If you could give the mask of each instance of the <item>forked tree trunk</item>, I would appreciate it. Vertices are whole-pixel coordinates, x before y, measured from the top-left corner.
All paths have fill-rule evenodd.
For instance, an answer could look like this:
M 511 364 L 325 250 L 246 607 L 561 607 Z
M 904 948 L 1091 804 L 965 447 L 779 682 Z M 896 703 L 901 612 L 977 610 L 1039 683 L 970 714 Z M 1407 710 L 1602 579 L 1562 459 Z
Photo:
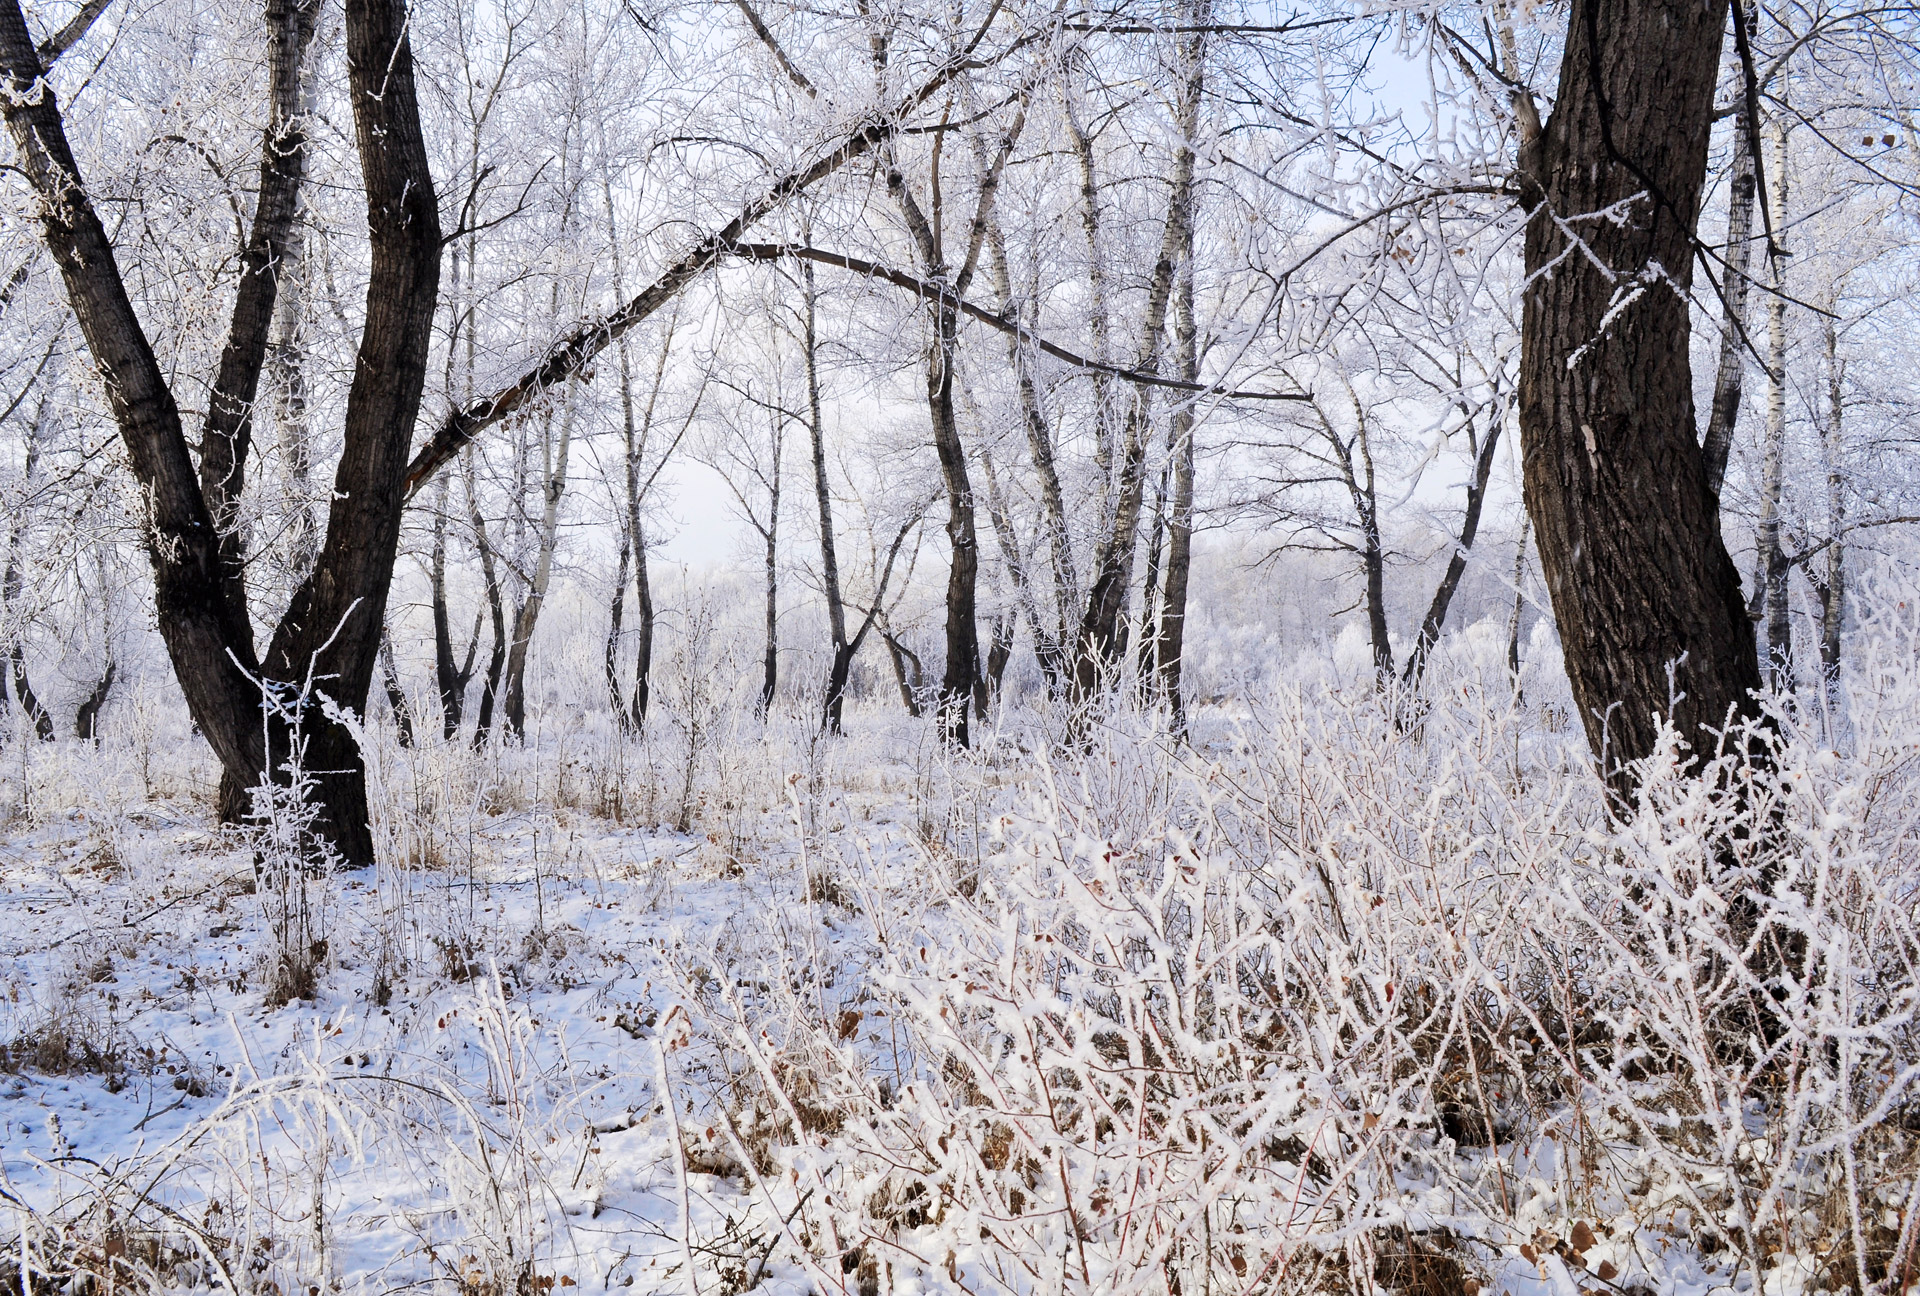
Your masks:
M 452 639 L 446 582 L 446 566 L 449 520 L 447 512 L 450 490 L 447 478 L 442 477 L 436 484 L 432 538 L 429 567 L 430 599 L 435 639 L 435 683 L 442 711 L 443 738 L 449 742 L 457 738 L 463 718 L 465 694 L 473 672 L 481 628 L 481 613 L 477 612 L 463 661 L 456 661 Z
M 1520 406 L 1526 503 L 1564 648 L 1567 674 L 1592 749 L 1617 795 L 1631 795 L 1631 763 L 1653 753 L 1665 718 L 1696 751 L 1713 751 L 1719 726 L 1753 714 L 1760 669 L 1734 566 L 1722 540 L 1694 417 L 1686 299 L 1727 10 L 1724 0 L 1573 0 L 1555 110 L 1542 136 L 1522 144 L 1521 171 L 1530 218 L 1526 234 Z M 1586 253 L 1568 248 L 1568 226 L 1585 241 Z M 1600 214 L 1630 202 L 1631 220 Z
M 230 818 L 244 812 L 245 788 L 284 764 L 288 725 L 261 723 L 261 680 L 277 681 L 288 701 L 306 685 L 351 711 L 365 708 L 397 543 L 407 453 L 424 379 L 441 250 L 437 204 L 420 126 L 403 5 L 396 0 L 348 0 L 346 11 L 350 100 L 368 205 L 370 268 L 366 318 L 351 386 L 327 536 L 313 572 L 298 588 L 263 661 L 256 658 L 235 542 L 219 525 L 239 495 L 254 399 L 274 311 L 281 251 L 293 219 L 305 156 L 296 118 L 299 57 L 309 35 L 313 10 L 277 0 L 268 5 L 269 107 L 256 218 L 240 260 L 243 270 L 228 339 L 210 397 L 202 461 L 196 470 L 175 400 L 123 284 L 111 244 L 74 163 L 57 99 L 47 85 L 17 0 L 0 0 L 0 103 L 25 173 L 39 196 L 41 228 L 106 388 L 132 470 L 147 499 L 147 546 L 154 571 L 159 626 L 192 713 L 223 764 L 221 810 Z M 363 763 L 350 731 L 311 708 L 301 714 L 308 768 L 318 780 L 318 831 L 351 866 L 373 862 Z

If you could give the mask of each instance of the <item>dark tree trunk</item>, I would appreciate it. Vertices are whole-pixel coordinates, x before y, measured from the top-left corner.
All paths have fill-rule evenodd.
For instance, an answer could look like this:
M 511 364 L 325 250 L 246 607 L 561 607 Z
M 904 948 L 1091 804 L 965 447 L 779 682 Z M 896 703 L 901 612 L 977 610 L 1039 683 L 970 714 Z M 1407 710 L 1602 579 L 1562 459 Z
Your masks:
M 609 609 L 610 618 L 603 659 L 603 670 L 608 692 L 609 706 L 617 728 L 623 732 L 629 731 L 633 725 L 626 709 L 626 701 L 619 668 L 619 650 L 623 629 L 626 589 L 630 576 L 632 535 L 623 519 L 614 587 Z
M 110 652 L 102 675 L 80 704 L 76 712 L 74 731 L 77 738 L 97 744 L 99 740 L 98 721 L 116 678 L 116 662 Z
M 195 719 L 223 764 L 221 811 L 243 813 L 246 787 L 282 764 L 286 727 L 277 723 L 271 752 L 260 723 L 262 679 L 327 695 L 346 709 L 365 708 L 396 548 L 408 448 L 421 394 L 439 276 L 440 237 L 437 206 L 419 121 L 403 7 L 397 0 L 348 0 L 346 14 L 350 94 L 369 213 L 370 269 L 366 319 L 354 373 L 326 542 L 314 571 L 298 588 L 263 663 L 256 660 L 241 578 L 214 514 L 238 493 L 250 411 L 273 315 L 275 260 L 292 223 L 302 149 L 288 149 L 282 108 L 297 101 L 299 28 L 311 11 L 269 6 L 272 105 L 262 166 L 262 209 L 242 256 L 262 259 L 243 277 L 209 415 L 207 475 L 196 474 L 176 403 L 121 281 L 111 244 L 78 176 L 55 95 L 47 88 L 17 0 L 0 0 L 0 102 L 27 177 L 39 194 L 42 230 L 105 386 L 135 476 L 145 494 L 159 627 Z M 315 827 L 349 866 L 371 864 L 373 856 L 362 759 L 348 729 L 322 717 L 317 707 L 300 717 L 321 811 Z
M 765 612 L 762 686 L 759 699 L 759 715 L 763 722 L 769 717 L 778 686 L 778 533 L 780 502 L 780 462 L 782 439 L 777 433 L 774 438 L 768 522 L 763 532 L 764 546 L 764 592 Z
M 1447 567 L 1428 607 L 1402 675 L 1402 681 L 1411 690 L 1419 690 L 1429 657 L 1445 625 L 1451 601 L 1464 575 L 1468 555 L 1474 543 L 1504 421 L 1504 414 L 1497 408 L 1482 439 L 1475 461 L 1474 475 L 1469 484 L 1461 530 Z
M 23 649 L 16 643 L 9 653 L 10 674 L 15 697 L 24 716 L 32 721 L 36 738 L 43 742 L 53 742 L 57 736 L 52 715 L 40 702 L 31 686 L 26 672 Z
M 1564 648 L 1567 673 L 1592 748 L 1616 794 L 1631 793 L 1630 763 L 1653 752 L 1664 716 L 1696 751 L 1713 750 L 1715 728 L 1752 714 L 1760 670 L 1735 568 L 1726 550 L 1697 437 L 1688 353 L 1688 286 L 1727 7 L 1723 0 L 1573 0 L 1555 110 L 1542 136 L 1523 145 L 1521 168 L 1529 206 L 1520 395 L 1526 503 Z M 1586 242 L 1588 254 L 1571 250 L 1560 222 L 1570 222 Z M 1631 202 L 1631 220 L 1588 215 Z
M 968 714 L 980 668 L 976 616 L 978 553 L 973 494 L 954 412 L 954 365 L 957 346 L 958 309 L 943 295 L 928 305 L 933 329 L 926 360 L 926 387 L 934 447 L 948 501 L 947 537 L 951 556 L 946 594 L 946 659 L 936 707 L 944 736 L 963 748 L 969 744 Z M 938 232 L 913 196 L 889 146 L 886 155 L 886 181 L 915 241 L 923 275 L 942 284 L 947 278 Z M 964 294 L 966 283 L 964 274 L 954 281 L 954 292 Z
M 67 294 L 99 372 L 112 378 L 103 386 L 135 478 L 145 495 L 146 544 L 154 575 L 158 625 L 194 718 L 228 771 L 260 771 L 267 765 L 259 720 L 258 670 L 245 603 L 223 558 L 218 530 L 199 485 L 179 411 L 121 279 L 110 241 L 77 171 L 56 95 L 45 80 L 18 0 L 0 0 L 0 107 L 15 142 L 18 164 L 37 193 L 42 236 L 61 272 Z
M 399 678 L 389 635 L 383 633 L 380 648 L 380 665 L 383 687 L 395 725 L 397 742 L 402 748 L 411 748 L 414 744 L 414 728 L 411 708 Z
M 656 624 L 656 611 L 652 594 L 644 534 L 636 529 L 634 541 L 637 624 L 634 680 L 630 716 L 634 732 L 644 731 L 650 703 L 650 674 Z
M 422 392 L 438 294 L 442 242 L 437 201 L 420 122 L 403 0 L 347 0 L 345 11 L 350 94 L 368 210 L 370 267 L 363 328 L 347 402 L 342 453 L 336 473 L 326 535 L 314 572 L 297 590 L 270 647 L 265 667 L 275 678 L 291 681 L 313 678 L 317 690 L 356 712 L 364 710 L 380 642 L 404 502 L 407 459 Z M 371 865 L 373 850 L 363 759 L 349 729 L 313 713 L 307 722 L 307 768 L 318 781 L 318 827 L 348 866 Z
M 808 394 L 808 425 L 822 565 L 822 587 L 827 606 L 831 646 L 831 656 L 823 701 L 822 725 L 829 734 L 842 732 L 845 693 L 855 649 L 847 633 L 846 610 L 840 576 L 824 435 L 824 422 L 817 367 L 817 300 L 812 262 L 803 262 L 802 348 Z
M 920 658 L 887 629 L 882 628 L 880 632 L 889 654 L 900 696 L 910 717 L 919 718 L 922 714 L 920 697 L 923 686 L 923 674 Z
M 1010 660 L 1018 619 L 1016 612 L 1009 610 L 996 616 L 988 650 L 982 683 L 984 695 L 979 704 L 983 712 L 991 700 L 999 695 L 1005 670 Z

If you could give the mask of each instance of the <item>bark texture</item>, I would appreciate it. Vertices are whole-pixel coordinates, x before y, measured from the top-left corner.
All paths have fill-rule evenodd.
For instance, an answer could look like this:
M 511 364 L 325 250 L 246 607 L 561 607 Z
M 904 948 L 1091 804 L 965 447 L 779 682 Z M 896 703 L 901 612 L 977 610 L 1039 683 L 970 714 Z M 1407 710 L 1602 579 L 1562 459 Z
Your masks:
M 1617 793 L 1631 791 L 1630 763 L 1653 752 L 1665 716 L 1696 751 L 1711 750 L 1728 717 L 1752 716 L 1760 672 L 1737 573 L 1720 536 L 1716 504 L 1697 439 L 1688 354 L 1689 321 L 1686 301 L 1727 9 L 1726 0 L 1573 0 L 1555 110 L 1541 137 L 1526 142 L 1520 164 L 1529 205 L 1520 397 L 1526 503 L 1565 652 L 1566 667 L 1590 744 Z M 1621 222 L 1598 213 L 1624 210 Z

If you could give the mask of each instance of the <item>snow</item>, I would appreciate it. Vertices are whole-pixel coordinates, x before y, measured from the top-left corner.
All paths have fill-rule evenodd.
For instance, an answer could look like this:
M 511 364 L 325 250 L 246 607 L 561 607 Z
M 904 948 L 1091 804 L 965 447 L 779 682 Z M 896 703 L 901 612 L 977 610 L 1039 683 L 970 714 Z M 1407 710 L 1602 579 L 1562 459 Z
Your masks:
M 856 707 L 850 737 L 815 742 L 803 716 L 724 724 L 689 784 L 676 749 L 578 726 L 518 751 L 376 741 L 382 865 L 302 883 L 326 945 L 314 996 L 269 1006 L 276 942 L 248 843 L 207 822 L 204 757 L 183 744 L 159 778 L 129 776 L 124 752 L 67 742 L 25 753 L 0 863 L 1 1231 L 37 1265 L 142 1274 L 158 1288 L 266 1291 L 634 1292 L 1163 1292 L 1172 1273 L 1242 1288 L 1419 1289 L 1420 1264 L 1488 1293 L 1810 1291 L 1831 1281 L 1851 1235 L 1884 1249 L 1909 1236 L 1907 1144 L 1885 1115 L 1909 1102 L 1913 995 L 1865 974 L 1912 949 L 1909 820 L 1920 794 L 1902 745 L 1920 716 L 1920 690 L 1875 692 L 1843 753 L 1791 716 L 1775 794 L 1796 844 L 1766 912 L 1809 937 L 1816 961 L 1778 1011 L 1798 1050 L 1791 1075 L 1715 1053 L 1697 1024 L 1739 987 L 1701 977 L 1727 933 L 1727 903 L 1698 881 L 1718 811 L 1696 781 L 1655 770 L 1639 817 L 1611 826 L 1550 680 L 1498 702 L 1503 662 L 1469 644 L 1442 661 L 1420 733 L 1396 726 L 1367 688 L 1322 680 L 1197 713 L 1193 748 L 1170 745 L 1150 717 L 1114 715 L 1085 749 L 1062 745 L 1044 713 L 1001 716 L 972 755 L 945 754 L 921 724 Z M 1551 1018 L 1573 976 L 1596 1026 L 1569 1052 Z M 674 820 L 682 786 L 693 788 L 689 832 L 639 820 Z M 1920 638 L 1884 621 L 1889 661 Z

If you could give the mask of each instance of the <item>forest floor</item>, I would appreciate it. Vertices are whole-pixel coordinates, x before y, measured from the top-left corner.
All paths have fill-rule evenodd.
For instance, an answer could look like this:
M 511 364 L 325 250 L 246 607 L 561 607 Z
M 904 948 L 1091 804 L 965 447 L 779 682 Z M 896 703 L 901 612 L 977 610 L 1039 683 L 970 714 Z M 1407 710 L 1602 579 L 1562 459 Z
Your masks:
M 461 745 L 381 746 L 376 772 L 385 856 L 377 870 L 263 880 L 253 846 L 209 823 L 206 767 L 187 749 L 65 743 L 8 756 L 13 814 L 0 850 L 0 1238 L 41 1290 L 85 1272 L 169 1291 L 532 1293 L 570 1287 L 661 1292 L 1367 1291 L 1552 1293 L 1839 1290 L 1854 1273 L 1888 1282 L 1912 1248 L 1905 1084 L 1910 1005 L 1860 1009 L 1881 1045 L 1851 1064 L 1885 1076 L 1862 1117 L 1830 1118 L 1832 1076 L 1767 1092 L 1764 1069 L 1687 1054 L 1686 1004 L 1604 970 L 1583 972 L 1594 1022 L 1619 1028 L 1622 1002 L 1675 1059 L 1671 1082 L 1594 1047 L 1549 1076 L 1542 1015 L 1506 977 L 1517 962 L 1595 946 L 1557 896 L 1600 848 L 1650 850 L 1645 823 L 1610 837 L 1577 737 L 1550 701 L 1493 706 L 1468 683 L 1410 734 L 1366 698 L 1294 693 L 1237 713 L 1208 712 L 1184 749 L 1146 723 L 1117 726 L 1071 754 L 1007 723 L 969 757 L 945 754 L 922 725 L 861 711 L 850 738 L 816 742 L 798 719 L 749 742 L 744 720 L 710 743 L 643 745 L 581 730 L 475 756 Z M 1905 879 L 1901 830 L 1863 814 L 1829 828 Z M 303 994 L 276 1005 L 301 948 L 316 966 Z M 1876 756 L 1821 776 L 1853 787 Z M 1689 814 L 1680 791 L 1648 823 Z

